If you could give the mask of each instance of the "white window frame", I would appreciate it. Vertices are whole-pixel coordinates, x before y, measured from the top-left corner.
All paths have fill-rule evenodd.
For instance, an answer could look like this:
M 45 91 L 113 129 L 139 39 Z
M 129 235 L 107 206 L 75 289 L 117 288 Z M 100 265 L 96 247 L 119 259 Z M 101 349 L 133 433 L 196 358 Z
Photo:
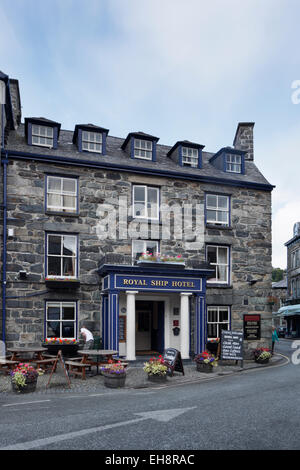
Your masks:
M 159 248 L 160 242 L 156 240 L 147 240 L 135 239 L 137 240 L 132 240 L 132 257 L 133 261 L 137 261 L 138 259 L 134 253 L 135 253 L 134 248 L 134 244 L 139 243 L 143 243 L 144 245 L 144 249 L 143 247 L 142 253 L 145 253 L 147 250 L 147 243 L 151 242 L 156 244 L 156 248 L 157 249 L 153 250 L 152 254 L 159 253 Z
M 206 223 L 217 225 L 228 226 L 230 225 L 229 221 L 230 205 L 230 197 L 225 195 L 211 194 L 206 194 Z M 209 220 L 208 215 L 208 211 L 215 211 L 218 216 L 217 212 L 225 212 L 227 215 L 227 221 L 225 222 L 220 222 L 216 220 Z M 227 200 L 227 208 L 225 209 L 221 207 L 219 207 L 219 198 L 226 198 Z M 209 206 L 208 200 L 209 196 L 216 197 L 216 206 Z M 217 220 L 217 215 L 216 218 Z
M 72 235 L 57 233 L 47 233 L 47 254 L 46 267 L 47 265 L 46 277 L 50 279 L 52 278 L 59 279 L 77 279 L 78 275 L 78 235 Z M 61 258 L 61 274 L 63 271 L 63 260 L 66 258 L 70 258 L 75 260 L 75 275 L 71 276 L 72 275 L 58 275 L 54 274 L 50 275 L 49 272 L 49 264 L 48 262 L 50 257 Z M 75 249 L 76 251 L 74 256 L 63 255 L 63 239 L 67 237 L 74 238 L 75 240 Z M 58 254 L 49 254 L 49 236 L 56 236 L 61 238 L 61 251 L 60 255 Z
M 47 175 L 47 193 L 46 206 L 46 210 L 56 212 L 60 212 L 71 213 L 73 214 L 77 212 L 77 208 L 78 186 L 78 180 L 75 178 L 63 177 L 51 175 Z M 74 197 L 75 203 L 75 207 L 64 206 L 63 204 L 55 206 L 49 204 L 49 195 L 60 196 L 61 201 L 63 201 L 63 196 Z M 68 191 L 63 190 L 63 185 L 65 180 L 71 180 L 75 182 L 75 188 L 74 192 Z M 51 179 L 55 179 L 60 180 L 60 190 L 54 190 L 49 188 L 49 183 Z
M 152 220 L 159 220 L 159 216 L 160 194 L 160 189 L 155 187 L 144 185 L 134 185 L 133 188 L 133 216 L 134 218 L 138 218 Z M 136 188 L 144 188 L 145 190 L 145 215 L 136 215 L 136 206 L 137 204 L 141 204 L 141 200 L 136 202 L 135 197 L 135 192 Z M 152 217 L 149 216 L 149 212 L 148 201 L 148 193 L 149 189 L 157 191 L 157 205 L 156 216 Z
M 229 306 L 207 306 L 207 339 L 220 339 L 221 332 L 222 330 L 219 325 L 227 325 L 227 330 L 231 329 L 230 328 L 230 320 L 231 310 Z M 208 336 L 208 324 L 217 325 L 217 332 L 218 336 L 214 337 L 210 336 Z M 217 321 L 209 321 L 209 310 L 213 310 L 217 312 Z M 220 311 L 223 310 L 223 311 L 227 310 L 227 320 L 221 322 L 220 319 Z
M 242 171 L 242 159 L 241 155 L 230 154 L 226 154 L 226 172 L 239 173 L 243 172 Z
M 217 256 L 216 255 L 217 261 L 216 263 L 209 263 L 213 266 L 216 266 L 216 270 L 215 272 L 216 276 L 214 280 L 208 279 L 207 278 L 207 283 L 212 284 L 220 284 L 229 285 L 230 283 L 230 278 L 229 280 L 230 272 L 230 260 L 229 258 L 230 254 L 230 250 L 228 246 L 210 244 L 206 245 L 206 258 L 208 262 L 208 248 L 216 248 Z M 219 257 L 218 254 L 219 249 L 226 249 L 227 251 L 227 263 L 219 263 L 218 260 Z M 218 276 L 218 272 L 217 267 L 220 266 L 225 266 L 226 268 L 226 281 L 219 280 L 217 276 Z
M 54 131 L 53 127 L 35 124 L 32 123 L 31 132 L 31 141 L 32 145 L 41 146 L 49 148 L 53 148 L 54 142 Z M 51 140 L 51 144 L 47 143 L 42 143 L 40 139 L 44 139 Z M 46 134 L 44 135 L 41 134 L 41 129 L 45 129 Z M 34 142 L 34 139 L 38 139 L 38 142 Z M 47 135 L 49 130 L 51 135 Z
M 82 135 L 81 139 L 82 145 L 82 150 L 85 151 L 97 153 L 102 153 L 103 149 L 103 136 L 101 132 L 94 132 L 90 131 L 82 130 Z M 101 150 L 90 147 L 93 145 L 99 145 Z M 98 140 L 97 142 L 97 136 L 100 136 L 100 141 Z M 87 136 L 85 139 L 85 134 L 87 134 Z
M 196 168 L 198 167 L 199 157 L 199 153 L 198 149 L 193 148 L 189 147 L 182 147 L 182 165 L 191 167 Z M 191 155 L 189 155 L 189 152 L 191 152 Z
M 70 339 L 68 340 L 76 339 L 77 335 L 77 302 L 59 301 L 47 301 L 46 304 L 46 323 L 45 327 L 46 337 L 47 339 L 51 339 L 53 337 L 48 337 L 47 334 L 48 330 L 47 325 L 48 322 L 59 322 L 60 324 L 60 336 L 57 338 L 66 339 Z M 62 337 L 62 323 L 64 322 L 73 322 L 74 324 L 74 332 L 75 336 L 73 337 Z M 74 320 L 63 320 L 62 317 L 62 311 L 63 307 L 74 307 Z M 52 320 L 48 319 L 48 307 L 58 307 L 60 310 L 60 319 L 58 320 Z
M 142 159 L 147 160 L 152 160 L 153 158 L 153 145 L 152 141 L 134 138 L 134 158 Z

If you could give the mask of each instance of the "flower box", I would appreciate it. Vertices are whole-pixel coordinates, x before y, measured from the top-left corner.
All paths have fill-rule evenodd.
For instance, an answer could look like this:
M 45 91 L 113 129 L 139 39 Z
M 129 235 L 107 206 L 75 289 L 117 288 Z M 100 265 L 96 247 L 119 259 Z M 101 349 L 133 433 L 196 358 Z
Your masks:
M 155 375 L 148 374 L 148 380 L 154 383 L 165 383 L 167 380 L 167 375 L 153 374 Z
M 77 342 L 72 342 L 68 343 L 64 342 L 63 343 L 55 342 L 45 342 L 41 345 L 46 348 L 47 348 L 49 354 L 53 355 L 57 355 L 59 350 L 61 350 L 64 357 L 71 357 L 76 356 L 77 352 L 80 347 L 79 343 Z
M 104 377 L 104 385 L 109 388 L 121 388 L 125 386 L 126 377 L 126 373 L 115 374 L 106 372 L 101 372 Z
M 185 262 L 167 261 L 160 261 L 142 260 L 138 260 L 137 263 L 139 265 L 153 265 L 157 266 L 157 265 L 165 267 L 176 268 L 179 266 L 185 267 Z
M 46 287 L 52 289 L 58 290 L 59 289 L 78 289 L 80 286 L 80 281 L 77 279 L 54 279 L 46 278 L 45 281 Z
M 210 364 L 209 364 L 202 362 L 204 363 L 197 363 L 196 366 L 197 371 L 207 373 L 212 373 L 213 371 L 213 366 Z

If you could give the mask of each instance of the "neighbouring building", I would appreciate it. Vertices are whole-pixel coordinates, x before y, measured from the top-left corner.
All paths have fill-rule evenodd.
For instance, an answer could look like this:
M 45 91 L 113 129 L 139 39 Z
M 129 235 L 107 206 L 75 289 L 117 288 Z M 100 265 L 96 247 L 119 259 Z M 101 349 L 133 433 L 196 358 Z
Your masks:
M 286 321 L 287 331 L 287 336 L 294 337 L 300 337 L 300 222 L 294 223 L 293 234 L 293 238 L 284 244 L 287 248 L 287 295 L 285 305 L 279 309 L 280 316 Z
M 260 172 L 254 162 L 253 137 L 254 122 L 239 122 L 232 147 L 225 146 L 217 152 L 206 152 L 202 142 L 174 139 L 174 146 L 160 145 L 158 137 L 138 131 L 114 138 L 102 124 L 76 124 L 74 130 L 63 130 L 59 122 L 40 117 L 26 117 L 22 124 L 18 82 L 2 74 L 0 79 L 5 85 L 7 99 L 2 111 L 4 116 L 5 141 L 1 151 L 1 182 L 3 198 L 2 225 L 2 337 L 9 346 L 33 345 L 52 337 L 78 339 L 79 329 L 82 324 L 101 336 L 104 348 L 117 350 L 129 360 L 134 360 L 137 354 L 163 350 L 168 347 L 180 349 L 183 360 L 203 350 L 208 339 L 220 338 L 222 329 L 243 330 L 244 315 L 257 314 L 261 319 L 260 338 L 244 343 L 246 352 L 256 346 L 270 344 L 272 316 L 267 300 L 271 290 L 271 194 L 273 187 Z
M 284 278 L 277 282 L 272 282 L 272 295 L 270 299 L 270 303 L 272 307 L 273 327 L 277 328 L 281 326 L 286 326 L 286 322 L 282 314 L 278 314 L 279 309 L 286 305 L 287 291 L 287 279 L 285 275 Z

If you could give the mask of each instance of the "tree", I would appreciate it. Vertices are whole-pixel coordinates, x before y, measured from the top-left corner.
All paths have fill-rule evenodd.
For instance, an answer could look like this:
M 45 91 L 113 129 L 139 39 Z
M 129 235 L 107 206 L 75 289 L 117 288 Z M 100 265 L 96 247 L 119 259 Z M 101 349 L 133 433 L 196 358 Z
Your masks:
M 272 282 L 278 282 L 283 279 L 284 275 L 284 270 L 280 268 L 273 268 L 272 271 Z

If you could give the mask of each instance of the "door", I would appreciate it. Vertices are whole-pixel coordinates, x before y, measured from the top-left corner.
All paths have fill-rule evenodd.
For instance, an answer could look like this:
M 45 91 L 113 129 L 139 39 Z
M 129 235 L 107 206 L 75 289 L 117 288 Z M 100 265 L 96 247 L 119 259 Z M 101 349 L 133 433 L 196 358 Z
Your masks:
M 154 311 L 155 315 L 155 321 L 153 322 L 152 335 L 152 349 L 159 352 L 159 353 L 163 353 L 164 349 L 164 324 L 165 320 L 164 309 L 164 302 L 162 301 L 157 301 L 155 307 Z
M 151 310 L 144 310 L 138 309 L 136 312 L 136 350 L 151 350 Z

